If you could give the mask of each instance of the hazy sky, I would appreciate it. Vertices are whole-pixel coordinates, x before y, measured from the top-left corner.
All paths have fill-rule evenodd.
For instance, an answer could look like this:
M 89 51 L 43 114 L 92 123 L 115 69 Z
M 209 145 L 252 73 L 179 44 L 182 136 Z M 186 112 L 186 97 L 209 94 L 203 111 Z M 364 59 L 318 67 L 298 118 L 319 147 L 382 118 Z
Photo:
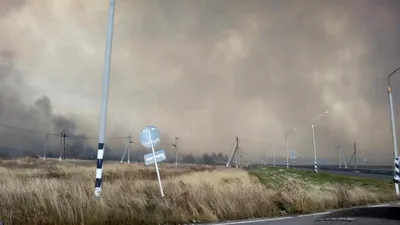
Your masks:
M 174 136 L 182 137 L 181 148 L 187 152 L 230 152 L 235 136 L 240 137 L 242 151 L 254 156 L 270 149 L 272 144 L 284 146 L 284 132 L 296 127 L 297 131 L 289 136 L 290 147 L 296 148 L 299 156 L 308 157 L 312 155 L 311 129 L 312 117 L 328 109 L 332 112 L 315 123 L 318 156 L 323 157 L 336 157 L 336 145 L 341 144 L 350 158 L 352 143 L 357 142 L 360 157 L 392 163 L 391 139 L 387 95 L 387 75 L 400 66 L 400 2 L 396 0 L 323 0 L 284 0 L 197 0 L 145 0 L 141 1 L 117 0 L 116 9 L 108 119 L 108 135 L 125 135 L 132 131 L 137 139 L 141 128 L 149 124 L 157 125 L 163 133 L 164 140 L 170 140 Z M 96 138 L 99 117 L 108 7 L 109 0 L 0 0 L 0 50 L 4 69 L 0 71 L 1 123 L 48 130 L 58 132 L 64 124 L 56 126 L 47 119 L 59 115 L 74 119 L 77 130 Z M 392 79 L 395 100 L 400 103 L 400 77 Z M 42 105 L 36 106 L 35 113 L 30 112 L 36 99 L 46 95 L 51 102 L 42 99 Z M 44 106 L 53 110 L 46 114 Z

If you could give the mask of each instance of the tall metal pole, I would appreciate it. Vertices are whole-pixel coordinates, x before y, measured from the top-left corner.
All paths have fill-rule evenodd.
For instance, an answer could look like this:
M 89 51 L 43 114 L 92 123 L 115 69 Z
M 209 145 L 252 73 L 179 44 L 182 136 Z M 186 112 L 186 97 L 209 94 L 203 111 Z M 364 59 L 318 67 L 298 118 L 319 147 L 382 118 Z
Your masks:
M 286 156 L 286 167 L 288 168 L 289 167 L 288 152 L 287 139 L 287 135 L 285 135 L 285 142 Z
M 312 123 L 311 127 L 312 129 L 312 139 L 313 145 L 314 161 L 314 172 L 316 173 L 318 172 L 318 168 L 316 152 L 315 135 L 314 129 L 314 125 Z M 318 119 L 322 116 L 329 113 L 330 111 L 328 110 L 316 116 L 311 120 L 315 120 Z
M 109 0 L 109 10 L 108 25 L 106 45 L 105 58 L 105 62 L 103 74 L 102 100 L 100 118 L 100 123 L 98 144 L 97 163 L 96 172 L 95 191 L 95 195 L 98 199 L 101 195 L 102 183 L 103 155 L 104 155 L 105 141 L 106 121 L 107 113 L 108 97 L 109 87 L 111 63 L 112 44 L 114 23 L 115 5 L 115 0 Z
M 399 190 L 400 174 L 398 150 L 397 140 L 396 127 L 395 116 L 394 111 L 392 94 L 392 90 L 390 86 L 390 77 L 395 74 L 400 70 L 400 68 L 399 68 L 394 71 L 388 76 L 388 88 L 387 88 L 389 99 L 390 114 L 391 118 L 392 138 L 393 143 L 394 159 L 394 179 L 396 195 L 400 196 Z
M 317 159 L 316 155 L 316 151 L 315 138 L 314 125 L 310 126 L 312 127 L 312 137 L 313 145 L 314 161 L 314 172 L 317 173 L 318 171 Z
M 291 130 L 286 132 L 285 135 L 285 141 L 286 157 L 286 166 L 288 169 L 289 165 L 289 156 L 288 149 L 287 140 L 288 136 L 291 132 L 296 131 L 296 128 L 295 128 Z

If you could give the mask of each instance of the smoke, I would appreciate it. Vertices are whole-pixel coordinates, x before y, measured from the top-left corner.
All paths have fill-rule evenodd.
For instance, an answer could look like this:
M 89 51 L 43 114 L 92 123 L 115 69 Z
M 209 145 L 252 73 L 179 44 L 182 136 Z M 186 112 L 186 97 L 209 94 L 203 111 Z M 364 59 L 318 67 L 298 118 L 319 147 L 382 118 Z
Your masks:
M 13 60 L 13 56 L 9 51 L 4 51 L 0 53 L 0 118 L 3 125 L 10 125 L 14 127 L 24 129 L 17 129 L 10 127 L 2 127 L 0 130 L 1 141 L 2 147 L 14 147 L 31 150 L 39 148 L 43 148 L 43 142 L 46 134 L 53 136 L 57 135 L 60 131 L 64 131 L 70 136 L 76 136 L 78 132 L 77 126 L 73 118 L 69 118 L 63 115 L 53 113 L 52 105 L 50 99 L 46 96 L 42 96 L 35 100 L 33 104 L 23 100 L 27 99 L 31 91 L 25 81 L 23 76 L 14 65 Z M 17 146 L 12 144 L 17 143 Z
M 198 154 L 205 152 L 229 152 L 235 136 L 239 135 L 242 152 L 250 157 L 261 157 L 272 149 L 272 144 L 279 146 L 279 155 L 284 156 L 284 136 L 286 131 L 297 128 L 289 137 L 289 148 L 295 148 L 303 158 L 312 156 L 311 135 L 311 124 L 315 123 L 318 157 L 337 157 L 336 147 L 339 143 L 350 156 L 352 143 L 356 141 L 360 157 L 391 163 L 392 154 L 386 90 L 386 76 L 400 65 L 400 30 L 396 28 L 400 22 L 400 4 L 397 0 L 367 1 L 263 1 L 249 0 L 245 2 L 232 0 L 208 1 L 175 0 L 167 1 L 121 1 L 116 2 L 116 11 L 108 118 L 108 135 L 125 135 L 132 132 L 137 136 L 142 127 L 151 124 L 158 126 L 169 141 L 174 135 L 182 138 L 180 150 Z M 4 1 L 0 2 L 0 48 L 13 54 L 14 65 L 20 72 L 12 81 L 25 80 L 26 89 L 17 88 L 19 97 L 9 97 L 1 102 L 1 107 L 11 111 L 8 121 L 20 121 L 21 108 L 43 95 L 52 97 L 52 108 L 43 103 L 37 103 L 43 111 L 39 114 L 45 118 L 48 112 L 59 115 L 73 115 L 81 121 L 92 125 L 85 128 L 88 133 L 96 135 L 99 114 L 108 6 L 108 1 L 85 0 Z M 313 122 L 312 118 L 328 109 L 332 112 Z M 79 130 L 81 125 L 75 122 L 68 129 Z M 400 79 L 393 78 L 392 86 L 400 86 Z M 50 126 L 41 120 L 27 118 L 45 126 Z M 6 92 L 17 89 L 10 83 Z M 16 107 L 13 98 L 22 103 Z M 395 94 L 394 99 L 398 101 L 400 94 Z M 63 127 L 53 122 L 51 126 Z

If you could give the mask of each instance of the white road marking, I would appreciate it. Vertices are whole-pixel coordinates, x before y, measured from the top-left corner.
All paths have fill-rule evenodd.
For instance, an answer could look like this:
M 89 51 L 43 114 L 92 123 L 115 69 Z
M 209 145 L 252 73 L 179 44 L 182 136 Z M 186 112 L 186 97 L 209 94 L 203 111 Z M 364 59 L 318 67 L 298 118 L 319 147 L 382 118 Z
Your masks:
M 281 217 L 266 219 L 261 219 L 251 220 L 241 221 L 233 222 L 221 223 L 217 223 L 215 224 L 222 225 L 231 225 L 238 224 L 253 223 L 264 222 L 275 221 L 279 220 L 290 219 L 300 217 L 318 216 L 319 215 L 329 214 L 331 212 L 319 212 L 321 213 L 316 213 L 300 215 L 296 216 Z
M 249 220 L 241 221 L 221 223 L 210 223 L 208 224 L 227 225 L 243 224 L 250 223 L 256 223 L 263 222 L 276 221 L 280 220 L 291 219 L 299 217 L 303 217 L 316 216 L 328 214 L 334 211 L 346 210 L 344 209 L 335 209 L 331 211 L 330 211 L 315 213 L 310 214 L 306 214 L 295 216 L 281 217 L 273 218 L 261 219 Z M 382 207 L 389 206 L 392 204 L 382 204 L 378 205 L 365 206 L 363 207 Z M 357 207 L 353 207 L 353 208 L 357 208 L 362 207 L 364 206 L 359 206 Z M 393 203 L 395 204 L 399 204 L 400 206 L 400 202 Z M 351 209 L 352 208 L 347 208 L 347 209 Z
M 314 216 L 323 215 L 331 213 L 332 212 L 322 212 L 318 213 L 307 214 L 301 215 L 295 217 L 301 217 Z
M 389 204 L 383 204 L 379 205 L 372 205 L 367 207 L 373 207 L 371 208 L 378 207 L 382 207 L 389 206 Z
M 221 223 L 217 223 L 215 224 L 222 225 L 229 225 L 240 224 L 251 223 L 249 222 L 253 223 L 262 222 L 274 221 L 288 219 L 295 218 L 293 217 L 280 217 L 278 218 L 263 219 L 251 220 L 241 221 L 233 222 Z

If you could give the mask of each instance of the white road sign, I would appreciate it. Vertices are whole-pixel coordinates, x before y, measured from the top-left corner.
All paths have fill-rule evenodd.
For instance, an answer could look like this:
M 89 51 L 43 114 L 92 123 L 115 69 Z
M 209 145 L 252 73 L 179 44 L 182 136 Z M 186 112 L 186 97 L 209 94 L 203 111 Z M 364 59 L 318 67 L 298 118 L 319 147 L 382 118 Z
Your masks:
M 296 159 L 296 152 L 294 148 L 292 151 L 292 157 L 291 155 L 292 159 Z
M 144 128 L 143 128 L 140 134 L 140 138 L 141 144 L 145 147 L 150 149 L 151 148 L 156 146 L 160 141 L 160 133 L 158 129 L 154 126 L 148 126 Z
M 161 150 L 155 151 L 155 153 L 156 161 L 159 162 L 166 160 L 166 157 L 165 152 L 162 148 Z M 153 153 L 149 153 L 144 155 L 144 159 L 145 165 L 149 165 L 154 164 L 154 160 Z

